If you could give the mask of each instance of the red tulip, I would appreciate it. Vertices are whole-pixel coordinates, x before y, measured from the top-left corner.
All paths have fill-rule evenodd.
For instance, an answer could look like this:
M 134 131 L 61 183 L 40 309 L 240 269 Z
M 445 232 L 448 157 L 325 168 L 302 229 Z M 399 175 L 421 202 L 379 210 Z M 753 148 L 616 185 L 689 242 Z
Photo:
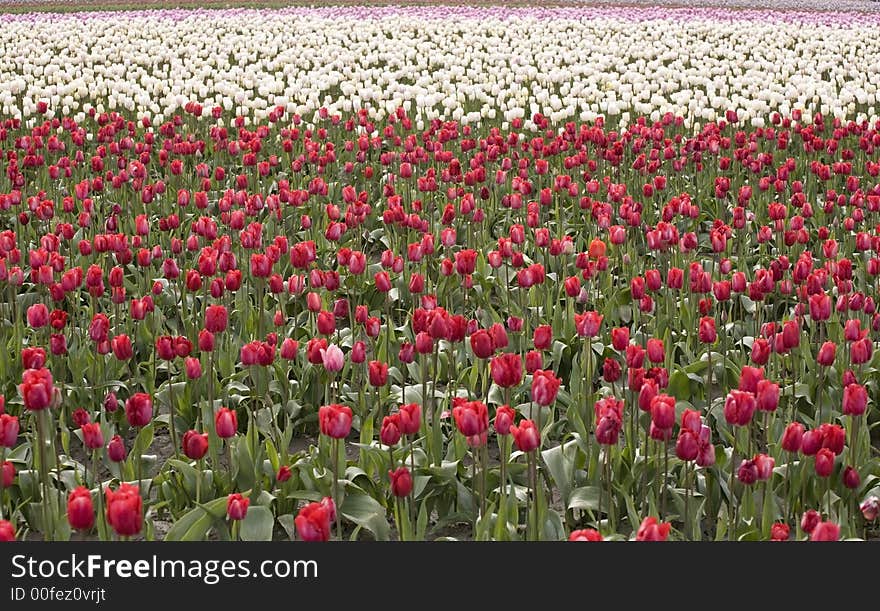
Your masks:
M 858 488 L 862 482 L 858 470 L 851 466 L 847 466 L 844 470 L 842 480 L 845 487 L 852 490 Z
M 820 448 L 815 456 L 815 473 L 821 477 L 829 477 L 833 471 L 834 465 L 834 454 L 829 448 Z
M 479 329 L 470 336 L 470 345 L 476 357 L 482 359 L 489 358 L 494 352 L 494 348 L 492 339 L 487 330 Z
M 103 447 L 104 443 L 103 437 L 100 425 L 99 423 L 86 423 L 81 426 L 81 430 L 83 438 L 83 442 L 86 447 L 93 450 Z
M 14 448 L 17 442 L 20 429 L 20 425 L 18 417 L 3 413 L 0 409 L 0 447 L 9 448 Z
M 319 333 L 323 335 L 330 335 L 334 333 L 336 329 L 336 324 L 335 315 L 331 312 L 323 310 L 317 314 L 317 328 Z
M 198 338 L 198 347 L 201 352 L 212 352 L 215 347 L 215 341 L 214 334 L 206 329 L 202 329 L 199 333 Z
M 676 455 L 680 460 L 687 461 L 696 459 L 699 453 L 699 445 L 697 437 L 690 430 L 682 429 L 676 442 L 675 451 Z
M 653 399 L 658 395 L 659 390 L 658 385 L 655 380 L 648 378 L 643 381 L 643 382 L 639 390 L 638 403 L 639 409 L 643 411 L 650 411 Z
M 659 429 L 671 429 L 675 423 L 675 398 L 666 394 L 659 394 L 652 398 L 650 406 L 651 416 L 652 423 Z
M 603 445 L 617 445 L 619 434 L 622 425 L 623 407 L 623 402 L 612 397 L 606 397 L 596 402 L 594 406 L 594 412 L 596 420 L 596 427 L 595 434 L 597 442 Z
M 474 273 L 477 254 L 475 250 L 467 249 L 455 253 L 455 266 L 457 274 L 464 276 L 469 275 Z
M 509 343 L 509 339 L 504 326 L 500 323 L 495 323 L 487 330 L 492 339 L 493 345 L 495 350 L 501 350 L 507 347 Z M 518 332 L 521 328 L 521 324 L 519 324 L 517 329 L 513 329 L 513 325 L 509 325 L 512 331 Z M 511 319 L 508 319 L 509 324 Z
M 810 534 L 821 521 L 821 515 L 815 510 L 810 509 L 804 513 L 801 520 L 801 529 L 806 533 Z
M 781 441 L 781 445 L 784 451 L 791 452 L 796 452 L 800 451 L 804 433 L 804 429 L 803 425 L 797 422 L 793 422 L 788 425 L 785 430 Z
M 227 514 L 230 520 L 236 521 L 245 519 L 250 503 L 250 499 L 242 496 L 240 493 L 233 493 L 228 496 L 227 503 Z
M 388 365 L 389 364 L 374 360 L 369 362 L 368 367 L 368 376 L 370 385 L 374 387 L 380 387 L 386 385 L 388 380 Z
M 119 536 L 131 536 L 140 532 L 143 524 L 142 501 L 138 488 L 130 484 L 122 483 L 116 491 L 106 488 L 106 512 L 107 522 Z
M 597 530 L 590 528 L 586 529 L 571 531 L 568 541 L 587 541 L 598 542 L 604 540 L 601 534 Z
M 525 372 L 530 375 L 536 371 L 543 368 L 544 359 L 542 353 L 537 350 L 531 350 L 525 354 Z
M 26 314 L 28 325 L 35 329 L 41 328 L 49 324 L 49 311 L 46 305 L 41 303 L 37 303 L 29 307 Z
M 67 340 L 65 336 L 61 334 L 50 334 L 50 350 L 53 356 L 62 356 L 68 353 L 67 344 Z
M 388 293 L 391 289 L 391 283 L 389 275 L 386 271 L 381 271 L 374 274 L 374 279 L 375 285 L 378 291 Z
M 515 416 L 514 410 L 508 405 L 503 405 L 496 410 L 496 414 L 494 422 L 496 433 L 499 435 L 507 435 L 511 434 L 511 429 Z
M 844 339 L 849 342 L 853 342 L 861 338 L 861 321 L 857 319 L 849 319 L 845 321 L 844 330 Z
M 630 335 L 629 328 L 625 327 L 621 327 L 617 328 L 613 328 L 611 332 L 612 345 L 616 351 L 620 351 L 625 350 L 629 343 L 629 339 Z
M 91 419 L 89 413 L 82 408 L 77 408 L 72 415 L 72 419 L 75 424 L 80 427 L 86 424 L 90 423 Z
M 788 350 L 799 346 L 800 340 L 800 328 L 797 322 L 793 320 L 789 320 L 784 323 L 782 333 L 785 349 Z
M 555 376 L 552 371 L 544 370 L 536 370 L 533 375 L 531 390 L 531 397 L 534 402 L 540 406 L 549 406 L 554 402 L 561 384 L 561 379 Z
M 698 334 L 700 343 L 713 343 L 717 340 L 717 335 L 715 323 L 715 319 L 711 317 L 701 317 L 699 325 L 699 332 Z
M 664 362 L 665 356 L 664 344 L 662 340 L 654 338 L 650 338 L 647 343 L 647 354 L 650 361 L 654 363 Z
M 753 395 L 750 393 L 738 390 L 732 390 L 728 394 L 725 400 L 724 409 L 724 417 L 728 424 L 743 426 L 748 425 L 756 408 L 756 401 Z
M 671 528 L 670 523 L 659 522 L 657 518 L 649 516 L 642 521 L 637 531 L 636 537 L 636 541 L 666 541 Z
M 115 435 L 111 439 L 107 447 L 108 457 L 112 462 L 121 462 L 125 460 L 126 456 L 126 450 L 122 439 L 119 435 Z
M 854 416 L 859 416 L 865 413 L 868 399 L 866 387 L 858 384 L 849 384 L 844 388 L 843 395 L 843 401 L 842 410 L 844 414 Z
M 829 542 L 838 540 L 840 536 L 840 530 L 839 526 L 829 521 L 825 522 L 819 522 L 812 530 L 810 534 L 810 541 L 822 541 Z
M 156 353 L 157 357 L 163 360 L 172 360 L 177 356 L 174 343 L 174 338 L 166 335 L 167 336 L 161 336 L 156 339 L 155 344 Z
M 335 404 L 320 406 L 318 415 L 320 428 L 321 433 L 332 438 L 340 439 L 348 436 L 350 432 L 353 413 L 351 409 L 345 405 Z
M 613 383 L 619 379 L 621 374 L 621 365 L 617 360 L 610 358 L 606 358 L 603 363 L 603 378 L 606 382 Z
M 489 412 L 485 404 L 480 401 L 464 401 L 452 408 L 452 416 L 455 420 L 455 424 L 461 434 L 468 438 L 480 436 L 489 429 Z
M 226 331 L 228 324 L 228 314 L 227 309 L 224 305 L 210 305 L 206 308 L 205 317 L 205 329 L 212 333 L 220 333 Z
M 822 366 L 828 367 L 834 363 L 836 352 L 836 344 L 830 341 L 826 341 L 822 345 L 819 350 L 817 357 L 817 363 Z
M 410 472 L 405 466 L 402 466 L 393 471 L 389 471 L 390 485 L 392 494 L 399 498 L 408 496 L 412 490 L 413 486 L 413 482 Z
M 134 427 L 142 427 L 147 425 L 152 420 L 153 414 L 152 398 L 147 393 L 136 393 L 127 400 L 125 408 L 126 412 L 126 417 L 130 425 Z
M 870 338 L 865 337 L 857 341 L 853 342 L 850 349 L 851 353 L 851 362 L 854 364 L 862 364 L 870 362 L 873 350 L 873 344 Z
M 22 349 L 21 354 L 22 364 L 25 369 L 39 369 L 43 368 L 46 362 L 46 354 L 44 349 L 40 347 L 30 347 Z
M 290 338 L 285 338 L 281 344 L 280 353 L 281 358 L 289 361 L 293 360 L 297 357 L 299 345 L 297 341 Z M 352 353 L 352 362 L 359 362 L 354 360 L 354 347 Z
M 522 452 L 527 453 L 537 449 L 540 445 L 540 432 L 533 421 L 524 418 L 518 425 L 511 425 L 510 432 L 513 436 L 517 448 Z
M 122 334 L 114 337 L 111 343 L 113 353 L 116 359 L 122 361 L 132 358 L 133 354 L 133 349 L 131 341 L 128 335 Z
M 503 388 L 511 388 L 519 385 L 522 379 L 522 361 L 519 355 L 511 353 L 505 353 L 494 357 L 490 362 L 490 369 L 494 383 Z
M 22 375 L 22 383 L 18 386 L 19 392 L 22 396 L 25 408 L 34 411 L 44 410 L 52 405 L 55 389 L 51 372 L 47 369 L 42 368 L 40 369 L 29 369 L 24 371 Z
M 577 334 L 581 337 L 595 337 L 598 333 L 604 316 L 594 311 L 590 311 L 582 314 L 575 314 L 574 318 Z
M 218 437 L 226 439 L 236 436 L 238 426 L 237 419 L 237 415 L 236 410 L 220 407 L 215 416 L 215 428 Z
M 8 488 L 13 485 L 16 474 L 15 467 L 13 463 L 9 461 L 4 461 L 0 467 L 0 488 Z
M 402 435 L 400 428 L 400 415 L 399 413 L 384 417 L 380 431 L 380 439 L 383 444 L 387 446 L 393 446 L 398 443 Z
M 831 299 L 826 293 L 820 293 L 809 296 L 809 309 L 811 318 L 816 321 L 824 321 L 829 319 L 831 314 Z
M 780 389 L 779 385 L 768 380 L 760 380 L 757 385 L 756 400 L 756 406 L 759 411 L 764 411 L 771 412 L 776 411 L 779 401 Z
M 533 339 L 534 346 L 536 350 L 547 350 L 550 348 L 552 341 L 552 327 L 549 325 L 541 325 L 535 329 Z
M 641 367 L 645 364 L 645 350 L 637 344 L 629 344 L 626 348 L 626 366 L 631 369 Z
M 184 454 L 192 460 L 200 460 L 207 453 L 208 447 L 208 437 L 207 433 L 200 433 L 194 430 L 189 430 L 184 435 L 181 443 Z
M 188 379 L 192 380 L 199 379 L 202 375 L 201 363 L 199 359 L 194 357 L 187 357 L 185 360 L 185 372 Z
M 0 542 L 10 542 L 15 541 L 15 529 L 12 523 L 6 520 L 0 520 Z
M 771 541 L 788 541 L 790 534 L 790 529 L 788 525 L 780 522 L 775 522 L 771 527 Z
M 289 480 L 292 476 L 292 472 L 289 466 L 283 464 L 279 469 L 276 475 L 276 481 L 279 483 L 283 483 Z
M 840 425 L 825 423 L 819 426 L 818 431 L 822 439 L 822 447 L 829 449 L 836 455 L 842 454 L 846 438 L 845 430 Z
M 272 262 L 265 254 L 259 253 L 255 253 L 251 255 L 250 262 L 250 274 L 255 278 L 268 278 L 271 274 L 272 266 Z
M 335 515 L 335 510 L 331 511 L 330 506 L 322 502 L 312 502 L 302 508 L 294 520 L 297 533 L 303 541 L 329 541 L 331 533 L 331 524 L 333 520 L 331 516 Z
M 758 383 L 763 379 L 764 369 L 747 366 L 742 367 L 739 385 L 739 390 L 754 394 L 758 391 Z
M 771 478 L 773 469 L 775 466 L 775 461 L 771 456 L 764 454 L 758 454 L 753 458 L 757 472 L 758 481 L 765 481 Z
M 407 435 L 412 435 L 418 433 L 421 422 L 421 406 L 417 402 L 400 406 L 399 411 L 400 421 L 399 425 L 402 434 Z
M 769 342 L 763 338 L 756 338 L 752 345 L 750 356 L 752 362 L 760 366 L 766 364 L 769 359 L 770 351 L 771 350 Z
M 742 460 L 737 472 L 737 479 L 745 485 L 753 485 L 758 479 L 758 470 L 755 461 L 752 459 Z
M 67 504 L 67 515 L 68 521 L 71 527 L 78 530 L 87 530 L 91 529 L 95 522 L 95 514 L 91 494 L 89 490 L 83 486 L 79 486 L 69 494 Z

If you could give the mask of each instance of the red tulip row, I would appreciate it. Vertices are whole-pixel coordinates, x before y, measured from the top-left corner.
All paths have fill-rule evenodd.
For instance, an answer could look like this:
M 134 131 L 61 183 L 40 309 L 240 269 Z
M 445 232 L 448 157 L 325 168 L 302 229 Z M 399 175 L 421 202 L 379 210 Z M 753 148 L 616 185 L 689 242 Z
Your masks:
M 2 537 L 139 536 L 168 539 L 297 537 L 312 540 L 360 536 L 363 529 L 380 538 L 424 539 L 465 523 L 477 539 L 866 538 L 876 529 L 880 468 L 875 448 L 876 292 L 880 263 L 880 125 L 774 114 L 769 128 L 741 129 L 734 113 L 691 134 L 675 116 L 623 126 L 569 123 L 558 127 L 536 114 L 539 133 L 437 121 L 417 132 L 402 109 L 377 126 L 362 112 L 345 119 L 322 112 L 314 126 L 275 108 L 267 124 L 246 129 L 242 120 L 194 105 L 156 129 L 118 114 L 92 114 L 82 125 L 65 116 L 28 125 L 0 119 L 0 287 L 7 295 L 0 332 L 2 485 Z

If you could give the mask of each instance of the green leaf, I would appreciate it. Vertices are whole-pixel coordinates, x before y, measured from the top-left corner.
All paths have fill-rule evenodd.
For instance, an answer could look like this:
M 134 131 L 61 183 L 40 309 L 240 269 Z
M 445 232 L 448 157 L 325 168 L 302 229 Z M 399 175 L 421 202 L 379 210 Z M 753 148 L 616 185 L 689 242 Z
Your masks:
M 568 509 L 591 510 L 597 510 L 599 505 L 600 489 L 598 486 L 585 486 L 572 490 L 568 505 Z
M 274 518 L 269 508 L 264 506 L 251 506 L 241 524 L 240 538 L 244 541 L 271 541 L 273 532 Z
M 295 516 L 292 514 L 283 514 L 285 515 L 278 516 L 277 520 L 284 530 L 287 535 L 291 540 L 295 539 Z
M 250 452 L 246 437 L 242 437 L 236 440 L 236 450 L 235 452 L 237 465 L 237 473 L 236 478 L 239 488 L 244 489 L 249 489 L 253 487 L 256 480 L 256 472 L 253 458 Z
M 213 522 L 222 519 L 225 513 L 227 498 L 222 497 L 208 502 L 190 511 L 177 520 L 165 536 L 165 541 L 199 541 L 204 540 Z
M 154 427 L 153 422 L 151 422 L 141 429 L 136 438 L 126 462 L 131 468 L 133 473 L 138 473 L 136 461 L 141 460 L 142 456 L 153 442 L 154 436 Z
M 559 445 L 544 451 L 541 454 L 544 461 L 562 497 L 562 502 L 567 505 L 571 492 L 571 481 L 569 477 L 572 466 L 572 462 L 564 453 L 565 446 Z M 568 445 L 576 442 L 571 441 Z
M 668 393 L 678 399 L 689 399 L 691 396 L 689 375 L 681 370 L 677 370 L 671 374 L 668 385 Z
M 385 509 L 373 498 L 365 494 L 351 494 L 344 499 L 340 509 L 340 514 L 356 524 L 370 531 L 377 541 L 386 541 L 389 537 L 389 526 L 385 516 Z

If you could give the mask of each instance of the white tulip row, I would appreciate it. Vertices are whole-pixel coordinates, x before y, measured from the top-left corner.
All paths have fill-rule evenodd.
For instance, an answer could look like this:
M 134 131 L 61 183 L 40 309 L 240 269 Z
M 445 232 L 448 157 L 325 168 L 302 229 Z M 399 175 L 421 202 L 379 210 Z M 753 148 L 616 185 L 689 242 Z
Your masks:
M 669 7 L 693 6 L 717 8 L 743 8 L 785 10 L 859 11 L 868 12 L 880 10 L 880 0 L 835 0 L 831 2 L 824 0 L 647 0 L 567 0 L 551 0 L 543 4 L 556 5 L 599 5 L 618 6 L 622 4 Z M 87 10 L 89 5 L 82 0 L 0 0 L 0 6 L 26 6 L 33 5 L 61 7 L 71 9 Z M 396 4 L 416 5 L 457 4 L 454 0 L 405 0 Z M 181 4 L 172 0 L 145 0 L 144 6 L 154 8 L 179 6 Z M 364 0 L 363 5 L 378 5 L 395 4 L 390 0 Z M 126 0 L 106 0 L 95 4 L 124 5 Z M 316 1 L 312 5 L 335 4 L 332 0 Z M 236 1 L 228 4 L 236 5 Z M 500 0 L 496 4 L 503 4 Z
M 774 110 L 786 115 L 795 109 L 843 117 L 874 118 L 880 105 L 880 15 L 707 10 L 578 8 L 540 9 L 470 9 L 439 7 L 379 8 L 118 12 L 94 14 L 35 14 L 0 17 L 0 110 L 3 116 L 34 118 L 39 101 L 49 103 L 50 113 L 81 116 L 90 109 L 123 109 L 159 124 L 192 100 L 262 121 L 276 104 L 309 118 L 322 106 L 341 113 L 366 106 L 376 119 L 404 105 L 421 125 L 435 117 L 471 123 L 489 120 L 507 121 L 541 112 L 556 122 L 591 119 L 601 115 L 628 121 L 641 114 L 656 118 L 667 112 L 684 115 L 690 123 L 709 121 L 734 108 L 744 120 L 760 126 Z

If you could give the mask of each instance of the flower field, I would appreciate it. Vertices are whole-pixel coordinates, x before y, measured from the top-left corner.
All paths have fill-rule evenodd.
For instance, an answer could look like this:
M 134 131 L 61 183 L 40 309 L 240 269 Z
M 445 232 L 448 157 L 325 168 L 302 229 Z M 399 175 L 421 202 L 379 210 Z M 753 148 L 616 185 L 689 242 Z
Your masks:
M 624 540 L 832 540 L 877 538 L 880 489 L 878 414 L 880 230 L 880 13 L 811 11 L 796 2 L 793 11 L 657 8 L 349 7 L 0 14 L 0 293 L 0 540 Z

